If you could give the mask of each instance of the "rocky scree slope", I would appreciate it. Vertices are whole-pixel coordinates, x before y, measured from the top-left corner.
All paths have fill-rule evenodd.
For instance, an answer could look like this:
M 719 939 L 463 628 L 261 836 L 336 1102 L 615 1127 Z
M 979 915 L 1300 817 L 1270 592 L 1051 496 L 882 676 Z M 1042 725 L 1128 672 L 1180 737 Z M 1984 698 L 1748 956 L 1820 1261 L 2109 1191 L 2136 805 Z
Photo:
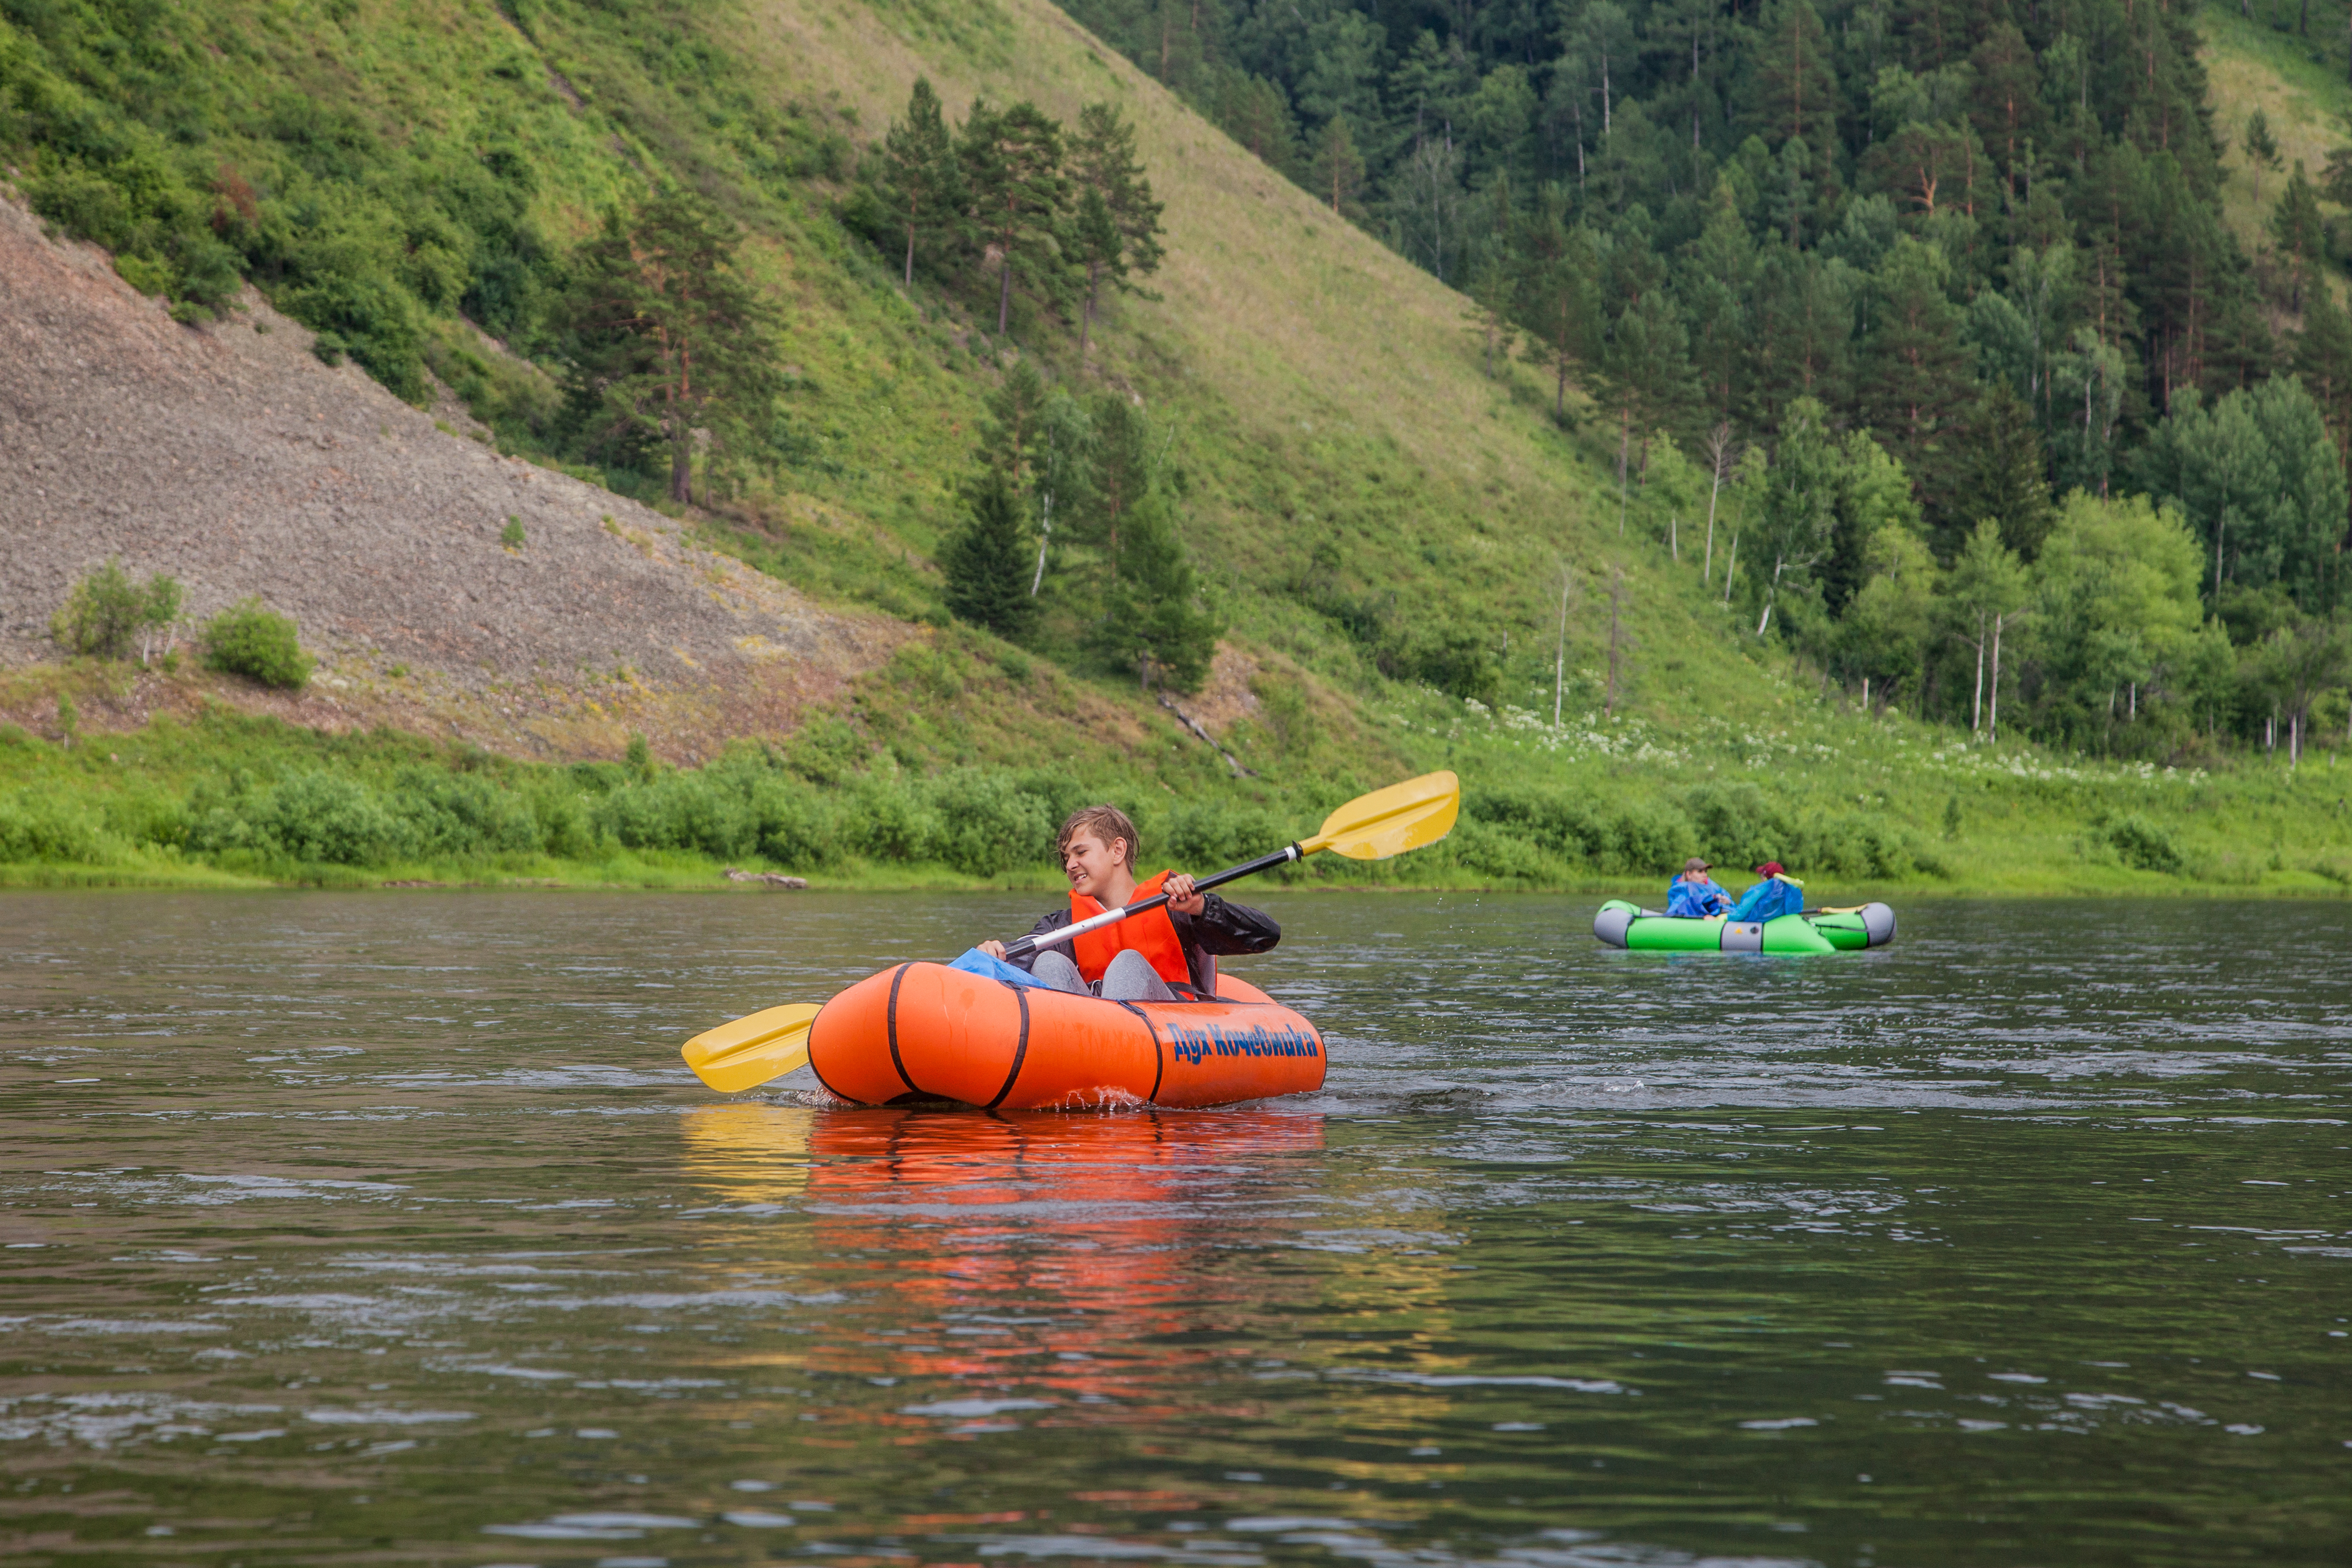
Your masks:
M 250 594 L 299 620 L 305 644 L 324 659 L 315 694 L 287 715 L 335 729 L 369 721 L 474 740 L 518 754 L 611 755 L 635 728 L 681 761 L 709 754 L 729 734 L 780 734 L 908 635 L 901 622 L 820 609 L 787 584 L 687 542 L 677 522 L 596 487 L 493 452 L 397 400 L 350 363 L 331 369 L 310 353 L 311 335 L 247 290 L 243 312 L 201 329 L 184 326 L 118 278 L 102 250 L 52 239 L 20 205 L 0 199 L 0 662 L 18 666 L 57 657 L 47 623 L 75 579 L 111 556 L 136 577 L 161 571 L 180 578 L 197 618 Z M 285 708 L 285 700 L 218 682 L 244 706 Z M 521 548 L 500 543 L 510 518 L 523 529 Z

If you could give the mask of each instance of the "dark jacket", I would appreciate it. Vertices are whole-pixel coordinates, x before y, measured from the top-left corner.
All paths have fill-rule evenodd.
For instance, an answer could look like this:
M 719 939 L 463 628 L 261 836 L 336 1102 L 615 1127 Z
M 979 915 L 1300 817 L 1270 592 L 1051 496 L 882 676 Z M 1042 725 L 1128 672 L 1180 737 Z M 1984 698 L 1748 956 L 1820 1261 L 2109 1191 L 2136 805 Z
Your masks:
M 1273 950 L 1281 939 L 1278 924 L 1262 911 L 1228 901 L 1214 892 L 1203 893 L 1204 907 L 1199 916 L 1188 916 L 1170 907 L 1165 910 L 1184 949 L 1194 988 L 1214 994 L 1210 980 L 1213 957 L 1255 954 Z M 1073 922 L 1073 918 L 1066 905 L 1041 916 L 1028 935 L 1040 936 Z M 1024 970 L 1032 969 L 1039 949 L 1007 961 Z M 1057 950 L 1070 956 L 1069 943 L 1055 944 Z

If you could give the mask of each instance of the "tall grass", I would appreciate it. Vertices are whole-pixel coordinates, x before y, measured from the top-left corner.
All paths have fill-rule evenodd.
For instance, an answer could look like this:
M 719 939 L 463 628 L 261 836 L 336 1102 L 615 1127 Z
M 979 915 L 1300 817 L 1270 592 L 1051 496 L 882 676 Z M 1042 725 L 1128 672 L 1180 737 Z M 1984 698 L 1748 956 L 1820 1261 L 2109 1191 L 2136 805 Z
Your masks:
M 1844 902 L 1868 892 L 2341 892 L 2352 882 L 2352 822 L 2332 758 L 2215 774 L 1969 747 L 1911 721 L 1872 719 L 1791 698 L 1774 726 L 1695 725 L 1679 732 L 1584 712 L 1559 728 L 1420 688 L 1379 715 L 1402 741 L 1398 759 L 1358 773 L 1339 756 L 1302 763 L 1271 729 L 1240 726 L 1231 742 L 1260 778 L 1202 777 L 1181 794 L 1116 763 L 1040 768 L 975 763 L 921 773 L 891 756 L 818 743 L 780 748 L 740 742 L 698 770 L 617 763 L 530 764 L 389 733 L 332 737 L 216 710 L 192 725 L 160 718 L 141 731 L 65 745 L 0 726 L 0 881 L 250 879 L 333 884 L 412 879 L 616 881 L 719 885 L 724 866 L 782 870 L 835 886 L 1054 886 L 1054 828 L 1076 805 L 1109 799 L 1138 820 L 1146 865 L 1211 870 L 1301 837 L 1337 803 L 1409 770 L 1450 764 L 1465 781 L 1462 820 L 1443 845 L 1382 864 L 1318 859 L 1277 879 L 1355 885 L 1588 889 L 1655 898 L 1686 855 L 1700 854 L 1733 874 L 1769 858 L 1786 863 L 1816 901 Z

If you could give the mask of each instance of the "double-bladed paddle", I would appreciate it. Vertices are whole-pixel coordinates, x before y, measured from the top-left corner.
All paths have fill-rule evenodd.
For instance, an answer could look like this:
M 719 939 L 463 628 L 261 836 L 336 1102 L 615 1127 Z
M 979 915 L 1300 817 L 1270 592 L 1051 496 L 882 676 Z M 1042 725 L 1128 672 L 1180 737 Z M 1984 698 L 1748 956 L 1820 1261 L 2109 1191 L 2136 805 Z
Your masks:
M 1351 859 L 1378 860 L 1437 842 L 1449 833 L 1459 810 L 1460 786 L 1454 773 L 1433 773 L 1360 796 L 1330 813 L 1314 837 L 1195 880 L 1195 891 L 1202 891 L 1328 850 Z M 706 1085 L 720 1092 L 743 1091 L 797 1069 L 808 1061 L 807 1036 L 820 1005 L 793 1003 L 750 1015 L 695 1037 L 681 1048 L 685 1061 Z M 1026 936 L 1006 944 L 1007 956 L 1021 956 L 1161 907 L 1171 900 L 1164 892 L 1042 934 Z

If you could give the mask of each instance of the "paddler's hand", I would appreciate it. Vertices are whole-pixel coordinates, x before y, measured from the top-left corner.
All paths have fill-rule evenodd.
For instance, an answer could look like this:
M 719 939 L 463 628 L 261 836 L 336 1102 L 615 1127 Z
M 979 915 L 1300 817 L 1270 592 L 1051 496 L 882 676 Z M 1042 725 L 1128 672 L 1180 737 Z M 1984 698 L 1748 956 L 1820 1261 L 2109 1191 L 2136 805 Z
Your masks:
M 977 944 L 978 951 L 993 959 L 1003 961 L 1007 955 L 1004 942 L 992 939 L 983 941 Z
M 1188 873 L 1171 873 L 1162 886 L 1169 899 L 1169 909 L 1190 917 L 1198 917 L 1205 909 L 1205 895 L 1195 890 L 1195 881 Z

